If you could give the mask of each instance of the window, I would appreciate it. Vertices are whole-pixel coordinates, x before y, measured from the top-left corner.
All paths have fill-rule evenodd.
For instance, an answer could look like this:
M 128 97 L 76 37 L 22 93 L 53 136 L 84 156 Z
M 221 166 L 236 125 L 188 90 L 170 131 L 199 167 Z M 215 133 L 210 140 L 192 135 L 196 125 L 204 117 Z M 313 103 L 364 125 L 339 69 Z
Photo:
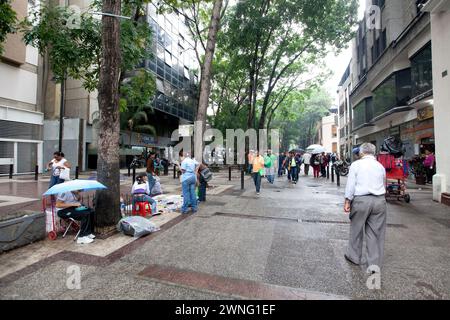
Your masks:
M 428 91 L 432 90 L 433 86 L 432 81 L 432 64 L 431 43 L 429 43 L 420 51 L 416 55 L 411 58 L 411 78 L 412 92 L 411 96 L 416 97 Z
M 395 107 L 405 105 L 410 98 L 411 84 L 411 69 L 404 69 L 393 74 L 389 77 L 380 85 L 373 91 L 374 101 L 374 118 L 381 115 Z
M 186 66 L 184 69 L 184 74 L 185 78 L 190 79 L 189 70 Z

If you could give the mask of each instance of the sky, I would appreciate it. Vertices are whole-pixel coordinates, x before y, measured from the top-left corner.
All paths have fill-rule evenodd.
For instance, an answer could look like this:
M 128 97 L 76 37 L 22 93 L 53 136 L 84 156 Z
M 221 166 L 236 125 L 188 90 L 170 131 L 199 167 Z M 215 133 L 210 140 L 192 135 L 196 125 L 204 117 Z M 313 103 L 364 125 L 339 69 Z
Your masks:
M 338 106 L 338 96 L 337 92 L 339 83 L 351 59 L 352 53 L 350 42 L 347 49 L 341 51 L 341 53 L 336 56 L 334 53 L 331 53 L 326 57 L 325 62 L 326 66 L 334 73 L 324 85 L 324 88 L 328 91 L 330 95 L 333 99 L 335 106 Z M 365 4 L 366 0 L 359 0 L 360 7 L 359 8 L 359 21 L 363 18 L 364 14 Z

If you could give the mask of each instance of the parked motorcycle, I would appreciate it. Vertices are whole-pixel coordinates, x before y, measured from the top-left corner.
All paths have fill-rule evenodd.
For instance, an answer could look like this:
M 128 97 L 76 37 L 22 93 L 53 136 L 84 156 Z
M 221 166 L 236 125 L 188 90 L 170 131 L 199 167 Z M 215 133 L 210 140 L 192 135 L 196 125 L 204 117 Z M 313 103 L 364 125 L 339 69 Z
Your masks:
M 335 172 L 339 173 L 340 176 L 347 176 L 349 173 L 350 163 L 344 160 L 339 160 L 334 163 Z

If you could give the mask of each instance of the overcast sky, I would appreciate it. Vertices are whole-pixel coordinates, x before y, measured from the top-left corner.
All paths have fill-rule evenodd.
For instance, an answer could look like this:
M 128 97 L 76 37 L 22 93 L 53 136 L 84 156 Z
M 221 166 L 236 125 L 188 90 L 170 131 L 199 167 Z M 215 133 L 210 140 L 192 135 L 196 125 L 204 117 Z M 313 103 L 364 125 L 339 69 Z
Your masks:
M 330 70 L 334 72 L 334 73 L 324 85 L 325 88 L 330 94 L 333 98 L 334 103 L 337 107 L 338 103 L 338 95 L 337 93 L 338 85 L 351 59 L 351 49 L 350 42 L 348 48 L 344 50 L 337 56 L 333 53 L 330 53 L 326 59 L 325 63 Z M 359 0 L 360 4 L 359 13 L 359 21 L 363 18 L 364 14 L 365 4 L 365 0 Z

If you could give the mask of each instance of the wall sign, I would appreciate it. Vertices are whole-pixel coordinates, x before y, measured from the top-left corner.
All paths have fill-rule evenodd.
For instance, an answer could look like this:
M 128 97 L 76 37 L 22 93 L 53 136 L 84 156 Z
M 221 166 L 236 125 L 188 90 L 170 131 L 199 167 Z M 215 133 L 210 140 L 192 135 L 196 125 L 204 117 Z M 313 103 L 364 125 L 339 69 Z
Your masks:
M 419 121 L 421 121 L 429 119 L 434 117 L 434 110 L 432 106 L 429 106 L 418 110 L 417 112 L 418 116 L 417 116 Z

